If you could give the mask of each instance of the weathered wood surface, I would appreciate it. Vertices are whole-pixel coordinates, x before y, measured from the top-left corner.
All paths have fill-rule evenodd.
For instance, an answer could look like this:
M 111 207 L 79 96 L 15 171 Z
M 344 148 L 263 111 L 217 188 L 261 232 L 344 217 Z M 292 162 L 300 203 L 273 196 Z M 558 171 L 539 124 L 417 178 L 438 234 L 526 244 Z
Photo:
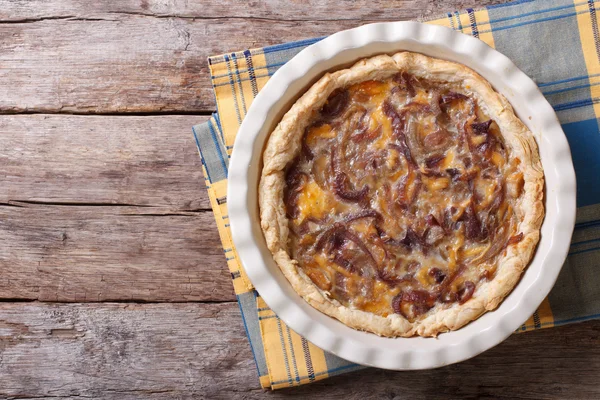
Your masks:
M 259 387 L 255 369 L 237 305 L 233 303 L 209 304 L 124 304 L 52 305 L 40 303 L 0 304 L 0 398 L 73 397 L 122 399 L 127 398 L 155 398 L 172 399 L 184 394 L 188 396 L 201 395 L 212 398 L 223 393 L 230 395 L 237 391 L 244 393 Z
M 154 2 L 144 1 L 53 2 L 0 0 L 0 87 L 4 88 L 0 101 L 0 112 L 67 112 L 90 113 L 129 112 L 203 112 L 215 109 L 206 61 L 208 55 L 325 35 L 370 22 L 411 19 L 474 5 L 474 1 L 465 0 L 439 1 L 406 0 L 402 1 L 380 0 L 373 2 L 367 0 L 335 2 L 321 1 L 265 1 L 241 2 L 230 0 L 225 2 L 205 0 L 197 2 L 179 1 Z M 477 1 L 477 6 L 500 2 L 496 0 Z
M 164 301 L 235 301 L 232 286 L 213 216 L 211 212 L 193 212 L 167 213 L 144 207 L 117 207 L 57 206 L 22 204 L 16 207 L 0 207 L 0 297 L 11 299 L 31 299 L 49 301 L 105 301 L 109 300 Z
M 0 157 L 2 190 L 0 196 L 0 298 L 54 301 L 95 301 L 118 300 L 161 301 L 228 301 L 235 300 L 212 213 L 203 211 L 209 208 L 199 160 L 190 126 L 207 119 L 200 116 L 145 116 L 0 115 Z
M 206 121 L 207 116 L 83 116 L 61 115 L 0 115 L 0 203 L 9 203 L 15 201 L 34 201 L 48 203 L 77 203 L 107 205 L 112 204 L 150 206 L 172 211 L 209 209 L 210 205 L 206 194 L 200 161 L 191 129 L 192 125 Z
M 258 384 L 256 372 L 237 306 L 233 303 L 211 304 L 84 304 L 62 305 L 41 303 L 15 304 L 0 304 L 0 398 L 61 398 L 72 397 L 120 399 L 146 398 L 157 399 L 190 398 L 254 399 L 265 397 Z M 295 389 L 269 393 L 269 398 L 283 398 L 290 394 L 306 398 L 315 396 L 348 400 L 371 398 L 406 399 L 464 398 L 557 399 L 563 398 L 592 399 L 600 396 L 597 373 L 600 369 L 600 321 L 513 336 L 502 344 L 486 353 L 464 363 L 430 371 L 402 372 L 371 370 L 354 373 Z
M 2 0 L 3 7 L 0 11 L 0 19 L 12 22 L 53 18 L 92 18 L 109 13 L 131 14 L 156 17 L 171 17 L 201 19 L 209 19 L 258 18 L 279 21 L 289 20 L 294 21 L 379 20 L 402 19 L 436 15 L 440 13 L 470 7 L 499 3 L 499 0 L 486 0 L 475 3 L 471 0 L 351 0 L 334 1 L 312 0 L 303 1 L 255 0 L 242 3 L 236 0 L 224 0 L 220 1 L 200 0 L 191 2 L 186 0 L 153 1 L 123 0 L 116 2 L 108 0 L 99 0 L 89 3 L 64 1 L 52 2 L 40 0 L 16 1 Z
M 137 0 L 76 2 L 63 0 L 0 0 L 0 88 L 0 205 L 0 306 L 0 398 L 39 399 L 55 398 L 160 399 L 187 398 L 278 398 L 290 395 L 350 400 L 370 398 L 409 399 L 459 398 L 600 398 L 600 321 L 514 336 L 474 360 L 437 370 L 400 373 L 369 369 L 295 389 L 264 394 L 259 384 L 213 220 L 190 127 L 204 120 L 215 107 L 205 59 L 208 55 L 322 35 L 376 21 L 413 19 L 445 11 L 502 2 L 498 0 L 428 0 L 284 1 L 280 0 L 234 1 Z M 108 114 L 100 116 L 51 115 L 56 114 Z

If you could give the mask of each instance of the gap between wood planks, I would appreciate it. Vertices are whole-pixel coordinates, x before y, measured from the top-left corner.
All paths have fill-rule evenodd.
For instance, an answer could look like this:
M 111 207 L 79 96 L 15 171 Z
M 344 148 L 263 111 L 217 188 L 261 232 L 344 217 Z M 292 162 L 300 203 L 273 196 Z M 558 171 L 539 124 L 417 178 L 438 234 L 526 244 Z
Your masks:
M 0 207 L 9 207 L 24 208 L 30 205 L 52 206 L 73 207 L 140 207 L 150 211 L 150 210 L 155 209 L 158 211 L 164 209 L 164 207 L 158 206 L 138 204 L 119 203 L 99 202 L 94 203 L 88 202 L 57 202 L 43 201 L 21 200 L 10 200 L 7 202 L 0 202 Z M 156 213 L 146 212 L 138 214 L 134 213 L 127 213 L 128 216 L 138 215 L 141 216 L 188 216 L 206 212 L 212 212 L 212 209 L 208 208 L 200 208 L 194 209 L 183 210 L 179 212 L 168 212 Z
M 358 18 L 339 18 L 301 19 L 279 18 L 260 17 L 254 16 L 250 17 L 238 16 L 209 16 L 211 17 L 199 16 L 171 15 L 157 15 L 134 12 L 125 12 L 109 11 L 105 14 L 119 16 L 119 15 L 144 17 L 162 19 L 175 19 L 207 21 L 234 20 L 251 20 L 273 22 L 300 22 L 304 23 L 319 22 L 356 22 L 362 24 L 381 22 L 381 20 L 376 19 L 370 20 L 366 20 Z M 66 21 L 94 21 L 119 22 L 119 19 L 114 19 L 99 17 L 56 16 L 55 17 L 28 18 L 11 20 L 0 20 L 0 24 L 19 24 L 61 20 Z
M 184 111 L 186 110 L 178 111 L 160 111 L 144 112 L 126 111 L 112 112 L 90 111 L 77 111 L 55 110 L 37 110 L 33 109 L 31 110 L 0 110 L 0 116 L 7 115 L 13 116 L 24 115 L 41 115 L 45 114 L 52 115 L 63 115 L 86 116 L 130 116 L 128 117 L 139 116 L 143 117 L 146 116 L 174 116 L 172 117 L 181 116 L 197 116 L 201 117 L 210 116 L 215 112 L 210 110 L 206 111 Z
M 225 300 L 200 300 L 178 301 L 159 300 L 125 299 L 108 299 L 97 301 L 82 301 L 76 302 L 54 301 L 33 299 L 21 298 L 6 298 L 0 297 L 0 303 L 27 303 L 37 305 L 49 305 L 62 304 L 75 305 L 104 304 L 102 303 L 111 304 L 138 304 L 142 305 L 147 304 L 163 304 L 178 305 L 201 304 L 216 304 L 237 303 L 237 299 Z
M 275 22 L 350 21 L 380 20 L 406 18 L 414 18 L 421 15 L 435 15 L 441 12 L 499 3 L 504 0 L 483 0 L 476 2 L 472 0 L 431 0 L 427 1 L 417 0 L 358 0 L 344 3 L 322 0 L 310 0 L 303 2 L 286 2 L 278 0 L 268 2 L 258 1 L 248 2 L 243 5 L 234 0 L 224 0 L 217 3 L 205 0 L 200 0 L 190 4 L 178 2 L 154 3 L 126 0 L 116 3 L 99 0 L 92 6 L 80 6 L 58 2 L 52 4 L 34 0 L 26 7 L 9 1 L 6 5 L 0 0 L 0 4 L 5 9 L 4 20 L 23 23 L 57 19 L 71 20 L 102 19 L 110 20 L 107 16 L 113 15 L 118 16 L 127 15 L 152 18 L 173 18 L 199 20 L 226 19 L 262 20 Z

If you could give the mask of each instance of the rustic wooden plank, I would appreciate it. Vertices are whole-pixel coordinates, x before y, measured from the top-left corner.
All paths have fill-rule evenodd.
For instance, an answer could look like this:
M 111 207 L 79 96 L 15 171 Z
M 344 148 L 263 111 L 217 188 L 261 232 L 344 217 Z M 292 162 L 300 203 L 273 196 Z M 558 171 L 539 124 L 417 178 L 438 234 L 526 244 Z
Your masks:
M 2 303 L 0 307 L 0 398 L 50 397 L 133 398 L 153 395 L 163 398 L 176 398 L 181 394 L 199 394 L 214 397 L 225 391 L 229 393 L 258 388 L 258 379 L 236 303 L 151 305 L 125 304 L 80 305 L 57 305 L 33 303 Z
M 206 209 L 210 207 L 204 183 L 201 164 L 191 129 L 192 125 L 208 120 L 206 116 L 171 116 L 139 117 L 51 115 L 2 115 L 0 121 L 0 203 L 8 203 L 12 201 L 33 201 L 57 203 L 124 204 L 152 206 L 174 211 Z
M 373 21 L 412 19 L 438 11 L 499 2 L 491 0 L 483 2 L 459 0 L 443 3 L 408 0 L 398 3 L 388 0 L 380 0 L 374 4 L 365 0 L 355 2 L 313 1 L 308 5 L 304 2 L 272 1 L 251 2 L 246 5 L 230 0 L 226 4 L 204 1 L 199 3 L 178 1 L 160 2 L 137 1 L 85 3 L 77 5 L 69 1 L 45 2 L 19 2 L 0 0 L 0 87 L 4 88 L 0 101 L 0 112 L 75 112 L 79 113 L 166 112 L 199 112 L 214 110 L 215 106 L 206 61 L 206 56 L 242 49 L 325 35 Z
M 177 214 L 164 213 L 159 209 L 140 207 L 96 207 L 56 206 L 20 204 L 24 207 L 0 206 L 0 298 L 17 299 L 31 299 L 66 302 L 79 301 L 135 300 L 144 301 L 231 301 L 235 299 L 229 274 L 215 224 L 212 212 L 181 212 Z
M 415 18 L 423 16 L 431 16 L 437 13 L 498 3 L 503 0 L 485 0 L 477 2 L 473 0 L 433 0 L 428 1 L 416 0 L 360 0 L 344 1 L 322 0 L 292 1 L 253 1 L 241 3 L 236 0 L 224 0 L 217 2 L 209 0 L 201 0 L 190 2 L 182 0 L 156 1 L 123 0 L 116 2 L 105 0 L 96 1 L 88 4 L 63 0 L 50 2 L 42 0 L 31 0 L 24 2 L 1 0 L 0 21 L 16 21 L 55 18 L 93 18 L 109 13 L 130 13 L 151 16 L 205 19 L 210 18 L 264 18 L 276 20 L 308 21 L 321 20 L 383 20 Z
M 158 399 L 184 398 L 247 399 L 263 398 L 265 394 L 259 387 L 255 369 L 236 303 L 210 304 L 89 304 L 1 303 L 0 308 L 0 397 L 36 398 L 99 397 L 110 399 L 129 399 L 143 397 Z M 428 371 L 394 372 L 371 369 L 341 376 L 298 388 L 270 393 L 268 397 L 276 399 L 295 395 L 305 399 L 313 397 L 358 400 L 369 398 L 410 399 L 460 398 L 544 399 L 578 398 L 583 399 L 600 397 L 597 379 L 600 373 L 600 321 L 596 321 L 513 336 L 497 347 L 471 360 L 456 365 Z

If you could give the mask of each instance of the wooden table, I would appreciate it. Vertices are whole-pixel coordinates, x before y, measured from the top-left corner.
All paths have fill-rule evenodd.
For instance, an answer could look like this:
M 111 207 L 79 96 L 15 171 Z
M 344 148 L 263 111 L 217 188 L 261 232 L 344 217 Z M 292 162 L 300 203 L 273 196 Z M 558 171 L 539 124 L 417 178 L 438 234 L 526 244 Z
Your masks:
M 189 1 L 104 0 L 76 2 L 64 0 L 0 0 L 0 263 L 0 398 L 107 398 L 112 399 L 245 398 L 319 395 L 347 400 L 373 397 L 394 399 L 451 397 L 528 398 L 600 398 L 600 321 L 513 336 L 495 349 L 464 363 L 430 371 L 396 373 L 370 369 L 291 390 L 266 394 L 261 390 L 213 220 L 190 127 L 205 120 L 215 108 L 206 62 L 207 55 L 322 35 L 374 21 L 403 20 L 497 1 L 377 0 L 335 1 L 321 0 Z

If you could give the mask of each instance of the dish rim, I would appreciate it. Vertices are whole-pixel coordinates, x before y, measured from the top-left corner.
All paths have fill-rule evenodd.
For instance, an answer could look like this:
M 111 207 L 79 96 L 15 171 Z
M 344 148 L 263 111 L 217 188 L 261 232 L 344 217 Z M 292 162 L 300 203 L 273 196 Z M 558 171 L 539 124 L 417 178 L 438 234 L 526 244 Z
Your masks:
M 238 193 L 227 197 L 232 238 L 241 262 L 254 286 L 271 309 L 292 329 L 320 348 L 355 363 L 397 370 L 434 368 L 468 359 L 500 343 L 530 317 L 554 285 L 567 254 L 575 220 L 575 176 L 568 143 L 554 111 L 532 80 L 516 67 L 508 58 L 479 40 L 443 27 L 415 22 L 390 22 L 365 25 L 337 33 L 305 48 L 279 69 L 259 93 L 249 109 L 237 135 L 230 162 L 227 193 Z M 362 58 L 383 53 L 391 54 L 402 50 L 415 51 L 431 56 L 461 63 L 481 74 L 498 91 L 506 96 L 520 118 L 532 131 L 540 149 L 546 180 L 545 208 L 547 214 L 541 229 L 542 236 L 534 257 L 517 285 L 496 310 L 487 313 L 459 330 L 442 334 L 437 338 L 382 338 L 370 333 L 357 331 L 323 314 L 310 306 L 294 291 L 273 260 L 262 234 L 258 212 L 257 189 L 264 146 L 269 135 L 281 116 L 306 88 L 326 71 L 341 68 Z

